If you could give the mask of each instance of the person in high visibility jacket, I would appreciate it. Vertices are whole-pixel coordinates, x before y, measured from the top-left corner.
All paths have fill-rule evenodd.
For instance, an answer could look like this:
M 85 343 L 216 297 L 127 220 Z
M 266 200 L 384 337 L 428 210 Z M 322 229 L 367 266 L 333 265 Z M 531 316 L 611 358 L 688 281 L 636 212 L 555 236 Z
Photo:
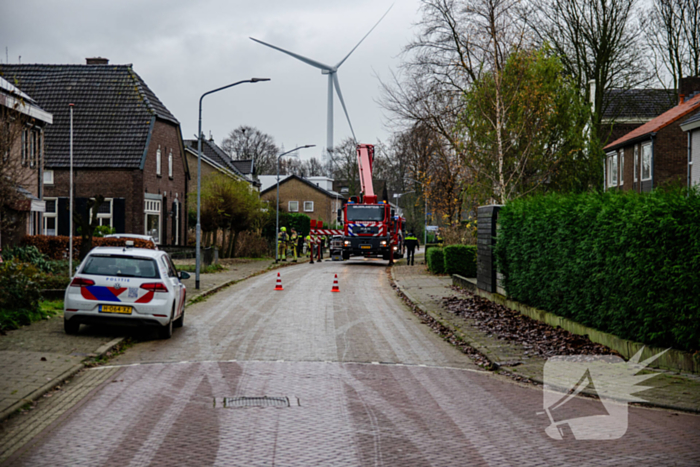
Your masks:
M 297 251 L 298 235 L 294 227 L 291 228 L 291 233 L 289 243 L 290 241 L 290 247 L 293 253 L 293 258 L 292 262 L 297 262 Z
M 282 260 L 282 261 L 286 261 L 286 254 L 288 235 L 286 231 L 286 227 L 281 227 L 280 231 L 278 234 L 278 258 Z
M 404 240 L 404 244 L 406 248 L 407 256 L 407 265 L 413 265 L 414 263 L 415 253 L 415 249 L 420 247 L 419 243 L 418 238 L 413 235 L 413 233 L 409 233 Z
M 311 236 L 309 235 L 308 234 L 305 238 L 306 249 L 307 255 L 308 256 L 310 257 L 312 255 Z

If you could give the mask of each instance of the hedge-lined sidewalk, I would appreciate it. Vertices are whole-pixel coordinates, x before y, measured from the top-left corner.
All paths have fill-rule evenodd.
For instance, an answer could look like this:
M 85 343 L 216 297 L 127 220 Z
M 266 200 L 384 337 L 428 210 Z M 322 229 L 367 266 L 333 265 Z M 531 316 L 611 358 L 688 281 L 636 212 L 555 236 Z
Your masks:
M 40 321 L 0 336 L 0 366 L 2 373 L 0 380 L 0 421 L 25 405 L 34 401 L 56 386 L 72 376 L 84 367 L 84 362 L 103 355 L 123 341 L 126 333 L 135 331 L 131 328 L 83 326 L 79 334 L 73 336 L 65 334 L 63 328 L 63 314 L 47 320 Z M 202 295 L 214 293 L 224 287 L 277 267 L 288 265 L 300 264 L 308 259 L 300 259 L 300 263 L 281 262 L 276 267 L 273 260 L 257 260 L 227 265 L 227 270 L 218 273 L 200 274 L 200 290 L 195 289 L 195 275 L 191 273 L 191 278 L 185 281 L 189 301 Z
M 392 268 L 392 277 L 403 294 L 413 303 L 444 325 L 453 330 L 455 334 L 490 360 L 501 367 L 498 371 L 520 376 L 541 383 L 545 359 L 537 356 L 527 355 L 526 350 L 521 344 L 498 339 L 494 336 L 488 335 L 471 324 L 471 320 L 456 316 L 445 309 L 442 303 L 442 297 L 462 296 L 460 293 L 451 289 L 452 281 L 450 276 L 437 276 L 429 273 L 423 265 L 410 267 L 400 263 Z M 659 374 L 643 384 L 653 388 L 636 394 L 653 406 L 696 412 L 700 412 L 700 377 L 693 375 L 680 375 L 666 371 L 649 370 Z

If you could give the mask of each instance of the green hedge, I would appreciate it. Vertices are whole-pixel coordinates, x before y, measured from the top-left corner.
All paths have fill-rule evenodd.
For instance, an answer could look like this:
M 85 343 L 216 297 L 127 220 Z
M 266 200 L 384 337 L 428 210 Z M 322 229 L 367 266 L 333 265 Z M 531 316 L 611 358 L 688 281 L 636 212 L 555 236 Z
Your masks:
M 439 274 L 444 273 L 444 258 L 443 249 L 434 247 L 428 250 L 427 255 L 427 259 L 428 269 L 434 273 Z
M 696 189 L 688 193 L 682 190 L 668 191 L 657 190 L 646 194 L 610 192 L 593 194 L 540 196 L 508 203 L 499 214 L 499 230 L 496 253 L 506 290 L 514 300 L 564 316 L 585 325 L 628 339 L 662 347 L 667 346 L 689 350 L 700 350 L 700 194 Z
M 457 274 L 466 277 L 476 277 L 476 257 L 477 247 L 470 245 L 450 245 L 443 248 L 444 256 L 444 269 L 447 274 Z
M 288 228 L 288 233 L 293 226 L 296 229 L 298 234 L 304 237 L 309 235 L 311 218 L 307 215 L 299 213 L 291 213 L 279 212 L 279 226 Z M 268 221 L 263 230 L 263 237 L 274 240 L 275 236 L 276 218 L 276 212 L 271 210 L 271 217 Z
M 40 276 L 38 269 L 33 265 L 15 260 L 10 260 L 0 264 L 0 303 L 0 330 L 14 329 L 42 318 L 39 304 L 40 294 L 38 280 Z

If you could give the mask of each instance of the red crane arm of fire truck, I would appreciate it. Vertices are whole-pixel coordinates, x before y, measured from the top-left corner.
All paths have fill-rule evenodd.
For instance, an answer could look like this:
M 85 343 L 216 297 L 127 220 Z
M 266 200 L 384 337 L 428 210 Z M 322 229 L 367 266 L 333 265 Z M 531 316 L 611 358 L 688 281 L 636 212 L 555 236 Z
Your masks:
M 361 188 L 362 202 L 369 204 L 377 203 L 377 197 L 374 192 L 373 188 L 372 173 L 372 167 L 374 156 L 374 146 L 369 144 L 361 144 L 357 146 L 357 154 Z

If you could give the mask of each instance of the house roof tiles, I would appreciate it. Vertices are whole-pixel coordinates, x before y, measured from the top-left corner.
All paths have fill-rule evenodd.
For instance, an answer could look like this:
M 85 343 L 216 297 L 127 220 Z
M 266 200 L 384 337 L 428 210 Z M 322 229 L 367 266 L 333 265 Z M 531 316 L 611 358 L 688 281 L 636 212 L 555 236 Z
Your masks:
M 603 112 L 603 118 L 611 120 L 619 120 L 632 118 L 637 119 L 652 119 L 662 114 L 672 108 L 677 104 L 677 96 L 675 90 L 663 89 L 611 89 L 606 92 L 606 99 L 607 105 Z
M 228 155 L 216 145 L 213 141 L 202 138 L 202 153 L 208 157 L 209 159 L 230 170 L 241 177 L 246 178 L 243 173 L 240 172 Z M 184 140 L 185 146 L 191 148 L 196 153 L 198 149 L 198 140 L 193 139 L 191 140 Z
M 617 149 L 634 140 L 660 130 L 686 116 L 691 113 L 700 109 L 700 94 L 699 94 L 681 104 L 676 106 L 653 119 L 606 146 L 604 150 L 612 150 Z
M 0 64 L 0 75 L 33 97 L 42 108 L 53 114 L 53 124 L 45 130 L 46 168 L 64 168 L 69 166 L 70 103 L 75 104 L 73 120 L 74 138 L 73 150 L 74 168 L 139 168 L 145 151 L 150 133 L 151 122 L 155 117 L 179 126 L 179 123 L 130 65 L 86 65 Z

